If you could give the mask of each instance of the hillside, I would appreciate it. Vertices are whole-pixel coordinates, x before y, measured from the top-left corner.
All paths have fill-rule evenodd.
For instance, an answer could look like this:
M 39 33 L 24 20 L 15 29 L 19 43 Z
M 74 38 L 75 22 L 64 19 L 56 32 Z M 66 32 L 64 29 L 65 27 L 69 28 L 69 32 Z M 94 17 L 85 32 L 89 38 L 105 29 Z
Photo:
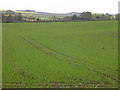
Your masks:
M 59 14 L 61 13 L 52 13 L 46 12 L 42 12 L 31 10 L 17 10 L 14 12 L 18 13 L 22 13 L 24 15 L 31 15 L 36 17 L 45 18 L 52 18 L 54 16 L 58 17 L 56 18 L 61 18 L 65 16 L 78 15 L 79 17 L 80 13 L 79 12 L 75 12 L 65 13 Z

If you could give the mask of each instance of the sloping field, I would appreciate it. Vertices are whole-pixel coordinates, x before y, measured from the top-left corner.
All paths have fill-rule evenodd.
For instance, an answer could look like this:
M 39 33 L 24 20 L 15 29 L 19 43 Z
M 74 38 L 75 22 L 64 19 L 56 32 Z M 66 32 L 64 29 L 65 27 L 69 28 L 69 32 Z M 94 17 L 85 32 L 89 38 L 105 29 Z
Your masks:
M 58 17 L 56 18 L 61 18 L 65 16 L 70 16 L 68 15 L 57 14 L 51 13 L 49 13 L 45 12 L 47 13 L 43 12 L 39 13 L 35 12 L 26 12 L 18 11 L 14 11 L 17 13 L 22 13 L 22 15 L 27 16 L 29 16 L 38 17 L 42 19 L 43 18 L 50 19 L 54 16 Z
M 55 22 L 49 23 L 9 23 L 3 24 L 3 61 L 2 65 L 3 73 L 2 72 L 3 78 L 3 88 L 17 87 L 32 88 L 58 87 L 69 88 L 73 87 L 78 88 L 90 87 L 88 88 L 97 87 L 117 87 L 118 77 L 118 40 L 117 21 L 87 21 L 85 22 L 61 22 L 53 23 Z

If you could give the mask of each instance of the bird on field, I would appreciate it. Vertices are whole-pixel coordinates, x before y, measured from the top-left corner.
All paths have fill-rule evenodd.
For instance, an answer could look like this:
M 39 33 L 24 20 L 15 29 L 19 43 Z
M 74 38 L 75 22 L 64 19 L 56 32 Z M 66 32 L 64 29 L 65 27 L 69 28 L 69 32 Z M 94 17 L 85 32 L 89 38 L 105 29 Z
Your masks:
M 100 47 L 103 49 L 104 49 L 104 46 Z

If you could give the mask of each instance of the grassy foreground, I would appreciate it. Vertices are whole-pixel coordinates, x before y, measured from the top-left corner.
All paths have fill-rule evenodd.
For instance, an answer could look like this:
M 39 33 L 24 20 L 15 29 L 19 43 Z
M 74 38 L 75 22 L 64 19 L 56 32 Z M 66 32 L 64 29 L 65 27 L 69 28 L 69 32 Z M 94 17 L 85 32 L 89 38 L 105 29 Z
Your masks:
M 7 23 L 3 24 L 3 41 L 2 46 L 3 44 L 2 67 L 2 80 L 3 88 L 17 87 L 30 88 L 46 88 L 53 87 L 57 88 L 61 87 L 65 88 L 69 88 L 73 87 L 77 88 L 90 87 L 88 88 L 97 87 L 95 88 L 102 87 L 117 87 L 118 77 L 118 40 L 117 21 L 88 21 L 84 22 L 61 22 L 53 23 L 55 22 L 49 23 Z

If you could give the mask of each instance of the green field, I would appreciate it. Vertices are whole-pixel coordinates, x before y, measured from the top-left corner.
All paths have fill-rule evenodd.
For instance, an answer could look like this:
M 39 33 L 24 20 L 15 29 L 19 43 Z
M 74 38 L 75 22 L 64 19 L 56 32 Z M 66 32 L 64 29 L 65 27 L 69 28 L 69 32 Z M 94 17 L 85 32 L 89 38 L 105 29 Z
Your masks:
M 69 88 L 73 87 L 78 88 L 90 88 L 97 87 L 95 88 L 104 87 L 117 87 L 118 81 L 118 25 L 118 21 L 86 21 L 84 22 L 62 22 L 40 23 L 3 23 L 3 29 L 2 33 L 3 37 L 3 44 L 2 42 L 3 47 L 2 58 L 3 58 L 2 63 L 2 80 L 3 88 L 17 87 L 32 88 L 47 88 L 52 87 L 57 88 L 61 87 L 62 88 Z M 105 47 L 103 48 L 100 47 Z

